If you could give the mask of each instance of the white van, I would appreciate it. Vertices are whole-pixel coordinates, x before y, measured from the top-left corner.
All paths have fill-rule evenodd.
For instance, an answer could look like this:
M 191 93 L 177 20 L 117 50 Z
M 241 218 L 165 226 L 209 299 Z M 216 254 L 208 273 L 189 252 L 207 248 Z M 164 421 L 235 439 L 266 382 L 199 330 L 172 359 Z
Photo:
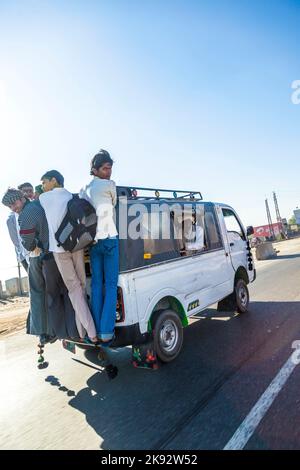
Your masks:
M 116 328 L 116 336 L 112 347 L 143 344 L 151 341 L 156 354 L 162 362 L 169 362 L 176 358 L 182 348 L 183 328 L 188 325 L 188 317 L 195 315 L 217 302 L 220 310 L 234 309 L 242 313 L 247 311 L 249 300 L 248 284 L 254 281 L 256 276 L 249 242 L 247 236 L 253 234 L 253 227 L 248 227 L 247 232 L 234 209 L 227 204 L 208 202 L 204 202 L 200 193 L 188 191 L 161 190 L 145 188 L 118 187 L 117 221 L 120 235 L 120 266 Z M 144 210 L 139 222 L 150 236 L 134 238 L 120 233 L 125 227 L 121 227 L 120 214 L 125 215 L 128 233 L 142 204 Z M 195 226 L 195 217 L 190 216 L 198 212 L 200 223 L 194 234 L 198 233 L 198 241 L 193 240 L 185 243 L 184 234 L 178 238 L 177 233 L 182 224 Z M 169 237 L 163 239 L 160 235 L 165 227 L 170 233 Z M 157 215 L 149 221 L 154 210 Z M 163 217 L 169 211 L 171 217 Z M 147 197 L 142 194 L 151 192 Z

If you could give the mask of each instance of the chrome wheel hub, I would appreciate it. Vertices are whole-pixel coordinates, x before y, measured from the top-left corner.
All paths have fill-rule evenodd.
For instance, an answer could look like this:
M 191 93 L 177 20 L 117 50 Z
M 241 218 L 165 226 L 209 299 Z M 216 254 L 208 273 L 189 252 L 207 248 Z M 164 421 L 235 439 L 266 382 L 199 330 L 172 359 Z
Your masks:
M 177 343 L 178 339 L 178 332 L 176 324 L 171 320 L 167 320 L 162 324 L 160 332 L 160 342 L 161 346 L 165 351 L 170 352 L 174 349 Z
M 239 291 L 238 295 L 242 306 L 245 307 L 247 305 L 248 301 L 248 297 L 246 288 L 244 286 L 239 289 Z

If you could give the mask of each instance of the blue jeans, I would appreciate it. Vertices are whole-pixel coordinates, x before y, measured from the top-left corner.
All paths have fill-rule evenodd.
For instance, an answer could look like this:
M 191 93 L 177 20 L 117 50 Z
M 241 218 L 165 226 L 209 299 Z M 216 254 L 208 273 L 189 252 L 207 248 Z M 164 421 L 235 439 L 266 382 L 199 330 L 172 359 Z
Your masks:
M 98 240 L 96 244 L 91 247 L 90 252 L 90 259 L 92 276 L 91 291 L 91 301 L 92 313 L 98 337 L 105 340 L 113 338 L 116 315 L 117 292 L 117 288 L 119 269 L 119 241 L 117 237 L 115 238 L 109 238 Z

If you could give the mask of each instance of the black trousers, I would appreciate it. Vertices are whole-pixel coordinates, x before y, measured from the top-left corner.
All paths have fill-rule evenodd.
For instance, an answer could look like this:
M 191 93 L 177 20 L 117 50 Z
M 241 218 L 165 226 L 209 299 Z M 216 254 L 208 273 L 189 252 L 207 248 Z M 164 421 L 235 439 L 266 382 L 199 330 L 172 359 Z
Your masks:
M 26 272 L 28 272 L 29 266 L 26 260 L 27 259 L 25 259 L 21 261 L 21 263 Z
M 48 310 L 48 314 L 49 328 L 52 334 L 55 335 L 60 339 L 78 339 L 79 336 L 75 320 L 75 313 L 68 295 L 68 291 L 64 283 L 53 256 L 54 255 L 46 254 L 43 260 L 43 270 L 46 286 Z
M 48 317 L 47 298 L 45 282 L 43 271 L 43 264 L 41 255 L 39 256 L 30 258 L 28 274 L 30 295 L 30 313 L 29 334 L 36 335 L 49 334 L 52 332 L 48 328 Z

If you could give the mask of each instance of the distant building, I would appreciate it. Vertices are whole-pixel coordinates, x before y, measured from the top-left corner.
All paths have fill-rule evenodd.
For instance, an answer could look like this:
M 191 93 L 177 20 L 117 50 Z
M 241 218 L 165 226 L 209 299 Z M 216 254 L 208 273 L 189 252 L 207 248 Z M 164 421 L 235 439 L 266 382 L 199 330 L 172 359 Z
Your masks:
M 21 295 L 19 278 L 15 277 L 17 278 L 12 278 L 5 281 L 6 290 L 6 294 L 9 296 Z M 28 281 L 28 277 L 23 277 L 21 280 L 22 284 L 22 288 L 23 294 L 28 293 L 29 289 Z
M 19 278 L 12 278 L 5 281 L 6 293 L 10 296 L 20 295 L 20 289 Z
M 296 220 L 296 224 L 300 225 L 300 209 L 296 209 L 292 212 L 294 212 L 294 215 Z
M 254 227 L 254 232 L 253 236 L 256 237 L 270 237 L 273 235 L 270 233 L 270 229 L 269 225 L 260 225 L 262 226 Z M 275 237 L 279 236 L 283 231 L 283 227 L 282 224 L 277 222 L 278 223 L 274 223 L 270 226 L 272 226 L 274 231 Z

